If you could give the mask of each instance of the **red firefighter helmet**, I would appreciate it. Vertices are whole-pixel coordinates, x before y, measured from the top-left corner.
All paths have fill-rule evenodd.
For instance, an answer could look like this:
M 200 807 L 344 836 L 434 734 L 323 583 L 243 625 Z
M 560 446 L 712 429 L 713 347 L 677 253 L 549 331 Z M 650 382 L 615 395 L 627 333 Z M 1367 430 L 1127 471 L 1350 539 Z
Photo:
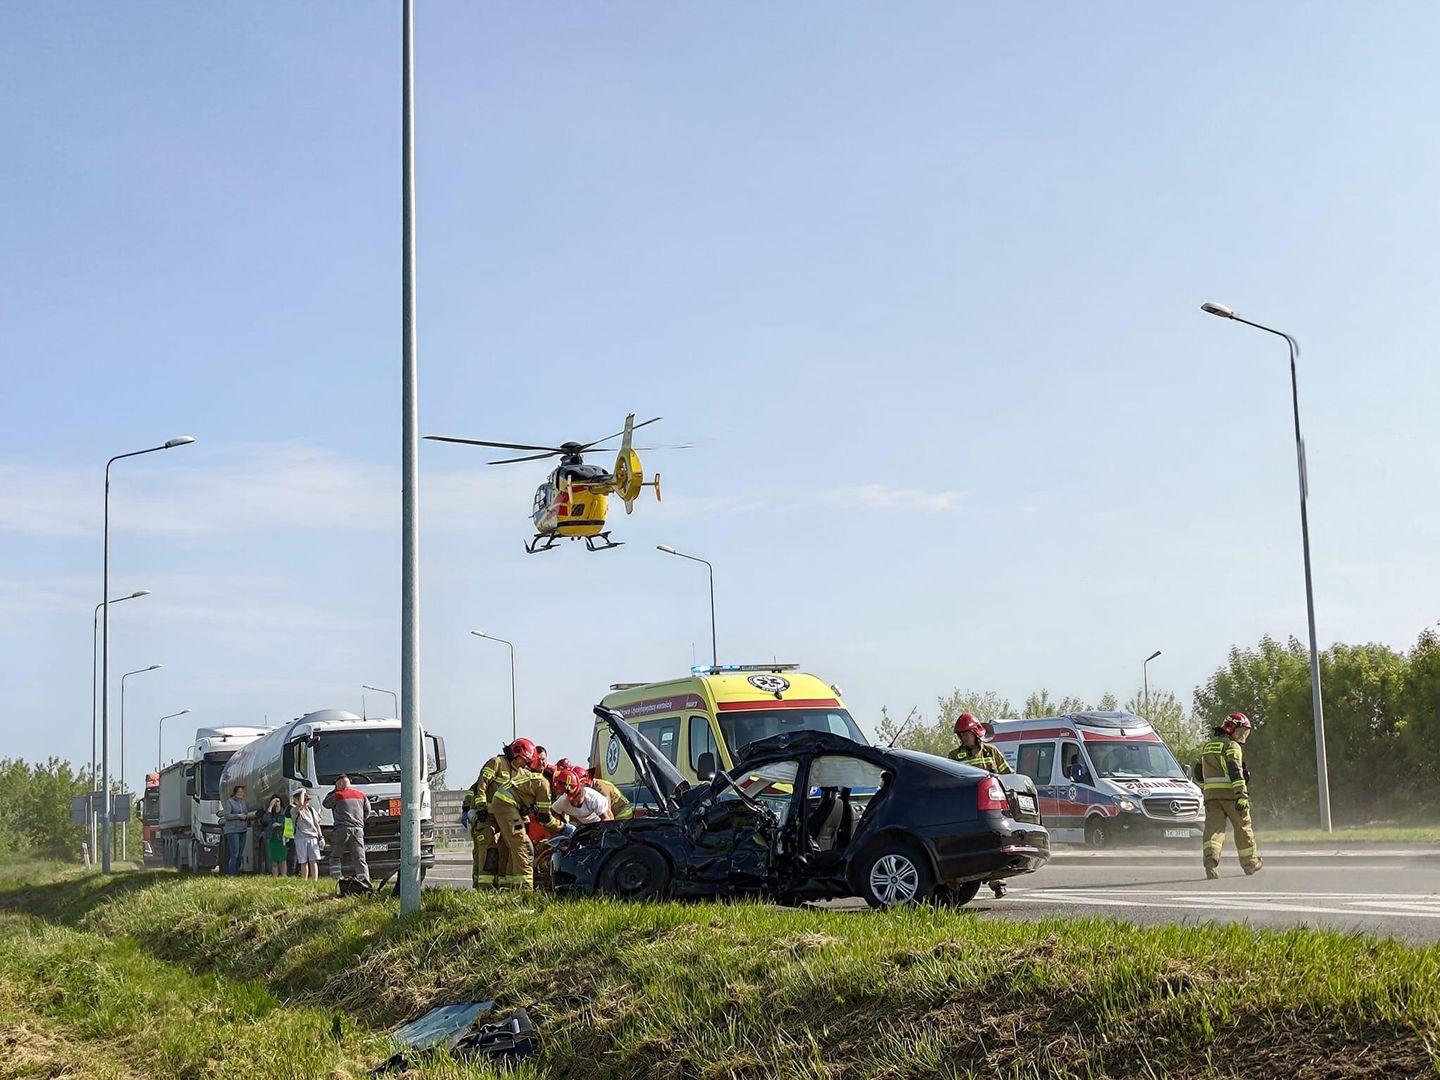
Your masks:
M 533 763 L 536 747 L 532 740 L 525 738 L 518 738 L 511 743 L 507 749 L 510 758 L 518 758 L 528 767 Z
M 554 766 L 558 773 L 573 768 L 572 764 L 568 758 L 564 757 L 555 762 Z
M 555 779 L 556 788 L 573 801 L 575 797 L 585 788 L 585 779 L 578 770 L 572 768 L 557 772 Z
M 983 739 L 984 735 L 984 727 L 972 713 L 962 713 L 956 721 L 954 727 L 955 734 L 959 736 L 968 731 Z
M 1241 728 L 1249 730 L 1254 728 L 1249 716 L 1241 712 L 1232 712 L 1221 725 L 1221 729 L 1227 733 L 1232 733 Z

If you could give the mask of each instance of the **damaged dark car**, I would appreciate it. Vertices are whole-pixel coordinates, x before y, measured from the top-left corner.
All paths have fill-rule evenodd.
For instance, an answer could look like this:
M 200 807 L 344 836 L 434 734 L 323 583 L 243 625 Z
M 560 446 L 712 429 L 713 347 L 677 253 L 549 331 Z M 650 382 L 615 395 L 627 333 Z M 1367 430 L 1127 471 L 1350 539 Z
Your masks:
M 1034 872 L 1049 859 L 1049 835 L 1040 820 L 1034 784 L 1024 775 L 1002 777 L 914 751 L 867 746 L 822 730 L 789 732 L 746 745 L 735 768 L 692 787 L 660 750 L 611 709 L 594 708 L 634 762 L 636 773 L 655 800 L 656 812 L 630 819 L 584 825 L 558 847 L 552 866 L 554 888 L 560 892 L 611 895 L 628 899 L 753 895 L 789 903 L 857 896 L 877 908 L 927 901 L 960 905 L 973 899 L 983 882 Z

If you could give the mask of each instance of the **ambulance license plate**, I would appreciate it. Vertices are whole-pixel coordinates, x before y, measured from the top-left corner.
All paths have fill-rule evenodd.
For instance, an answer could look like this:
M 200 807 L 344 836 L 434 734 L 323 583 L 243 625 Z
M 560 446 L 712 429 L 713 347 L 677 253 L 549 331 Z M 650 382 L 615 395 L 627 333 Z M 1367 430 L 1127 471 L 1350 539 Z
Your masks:
M 1036 809 L 1035 801 L 1033 797 L 1027 794 L 1017 794 L 1017 802 L 1021 811 L 1034 813 Z
M 1191 830 L 1178 829 L 1166 829 L 1164 832 L 1164 838 L 1173 838 L 1186 839 L 1192 836 Z

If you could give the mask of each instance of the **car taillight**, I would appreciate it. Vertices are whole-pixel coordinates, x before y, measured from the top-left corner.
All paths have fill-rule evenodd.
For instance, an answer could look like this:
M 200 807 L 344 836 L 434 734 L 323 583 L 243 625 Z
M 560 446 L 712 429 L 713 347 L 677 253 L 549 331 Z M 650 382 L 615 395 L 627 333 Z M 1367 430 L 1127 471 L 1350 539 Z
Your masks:
M 981 782 L 978 788 L 978 808 L 980 812 L 993 811 L 998 811 L 1010 815 L 1010 806 L 1004 789 L 999 780 L 992 776 Z

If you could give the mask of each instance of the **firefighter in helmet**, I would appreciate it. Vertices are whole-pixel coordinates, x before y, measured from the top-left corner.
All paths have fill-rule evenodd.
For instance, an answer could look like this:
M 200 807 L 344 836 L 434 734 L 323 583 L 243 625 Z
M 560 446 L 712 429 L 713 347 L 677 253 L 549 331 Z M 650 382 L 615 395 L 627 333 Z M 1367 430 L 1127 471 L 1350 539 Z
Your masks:
M 984 740 L 984 727 L 972 713 L 962 713 L 954 725 L 954 731 L 962 744 L 947 755 L 951 760 L 996 774 L 1010 774 L 1012 770 L 1002 753 L 993 745 Z M 988 883 L 996 899 L 1005 896 L 1008 890 L 1004 880 L 997 879 Z
M 527 818 L 533 813 L 541 826 L 551 827 L 551 794 L 549 784 L 540 773 L 531 771 L 535 755 L 535 743 L 522 737 L 509 744 L 505 763 L 497 773 L 488 804 L 489 815 L 498 834 L 499 848 L 498 887 L 525 890 L 534 889 L 534 855 L 527 829 Z
M 615 820 L 626 820 L 632 818 L 634 814 L 634 808 L 626 797 L 615 784 L 592 773 L 587 773 L 587 783 L 609 800 L 611 814 Z
M 1252 875 L 1262 868 L 1263 862 L 1257 854 L 1248 794 L 1248 772 L 1243 763 L 1243 746 L 1252 731 L 1252 723 L 1244 713 L 1233 712 L 1213 732 L 1213 737 L 1203 745 L 1196 778 L 1202 783 L 1206 811 L 1202 847 L 1202 853 L 1207 879 L 1219 878 L 1219 864 L 1224 843 L 1227 818 L 1233 827 L 1239 862 L 1246 875 Z

